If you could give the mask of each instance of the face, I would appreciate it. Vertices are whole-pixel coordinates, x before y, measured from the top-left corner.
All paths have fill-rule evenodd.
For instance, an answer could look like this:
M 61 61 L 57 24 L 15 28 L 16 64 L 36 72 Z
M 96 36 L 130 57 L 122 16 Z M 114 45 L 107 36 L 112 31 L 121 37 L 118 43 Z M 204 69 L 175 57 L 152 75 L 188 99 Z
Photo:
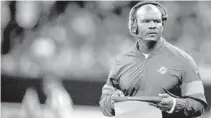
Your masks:
M 163 30 L 161 13 L 157 7 L 149 4 L 150 5 L 145 5 L 138 9 L 136 13 L 136 17 L 138 29 L 138 35 L 141 39 L 146 40 L 157 41 L 162 35 Z

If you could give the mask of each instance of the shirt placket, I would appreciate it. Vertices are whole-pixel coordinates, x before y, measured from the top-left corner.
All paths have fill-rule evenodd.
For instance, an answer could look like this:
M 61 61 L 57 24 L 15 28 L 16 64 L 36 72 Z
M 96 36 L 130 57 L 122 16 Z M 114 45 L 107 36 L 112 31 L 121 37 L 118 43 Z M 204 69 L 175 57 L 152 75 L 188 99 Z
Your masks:
M 146 84 L 148 80 L 147 79 L 147 64 L 150 58 L 152 58 L 157 52 L 158 54 L 158 52 L 165 42 L 165 41 L 163 38 L 161 42 L 159 42 L 159 43 L 156 47 L 156 49 L 147 56 L 149 57 L 145 58 L 145 57 L 142 53 L 141 54 L 139 50 L 138 52 L 138 44 L 136 44 L 136 54 L 138 59 L 137 64 L 137 68 L 139 72 L 138 79 L 138 90 L 139 88 L 138 92 L 141 91 L 141 94 L 142 92 L 144 96 L 146 93 L 146 86 L 147 88 Z M 140 64 L 141 58 L 144 58 L 144 62 Z M 143 70 L 141 71 L 140 67 L 143 66 Z
M 140 64 L 140 59 L 138 59 L 137 67 L 139 75 L 138 76 L 138 84 L 137 82 L 138 86 L 137 84 L 138 88 L 138 92 L 144 93 L 142 94 L 144 95 L 145 94 L 144 90 L 145 91 L 146 75 L 146 67 L 148 66 L 146 66 L 148 59 L 144 59 L 144 62 Z M 143 58 L 144 55 L 139 55 L 140 57 L 138 58 Z

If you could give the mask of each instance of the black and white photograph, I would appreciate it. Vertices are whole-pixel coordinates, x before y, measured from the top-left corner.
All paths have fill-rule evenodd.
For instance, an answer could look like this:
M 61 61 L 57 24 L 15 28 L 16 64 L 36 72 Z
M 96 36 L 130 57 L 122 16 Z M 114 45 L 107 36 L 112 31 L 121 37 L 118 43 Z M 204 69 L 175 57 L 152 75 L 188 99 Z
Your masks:
M 2 118 L 211 118 L 211 5 L 211 1 L 164 1 L 142 0 L 130 1 L 108 0 L 88 1 L 90 0 L 76 1 L 61 1 L 53 0 L 45 1 L 27 0 L 13 1 L 1 0 L 1 101 L 1 108 L 0 112 Z

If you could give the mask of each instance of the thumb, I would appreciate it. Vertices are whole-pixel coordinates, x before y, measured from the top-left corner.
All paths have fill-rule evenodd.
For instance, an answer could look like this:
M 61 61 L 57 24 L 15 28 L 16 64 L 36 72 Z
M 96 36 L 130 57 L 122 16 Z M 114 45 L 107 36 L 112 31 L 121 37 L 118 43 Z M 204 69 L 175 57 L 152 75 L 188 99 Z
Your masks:
M 117 90 L 117 92 L 118 96 L 119 96 L 123 97 L 124 95 L 124 94 L 121 90 Z
M 169 97 L 169 95 L 165 93 L 163 94 L 160 93 L 157 95 L 163 98 L 165 98 Z
M 123 92 L 119 92 L 118 94 L 120 97 L 124 97 L 124 96 Z

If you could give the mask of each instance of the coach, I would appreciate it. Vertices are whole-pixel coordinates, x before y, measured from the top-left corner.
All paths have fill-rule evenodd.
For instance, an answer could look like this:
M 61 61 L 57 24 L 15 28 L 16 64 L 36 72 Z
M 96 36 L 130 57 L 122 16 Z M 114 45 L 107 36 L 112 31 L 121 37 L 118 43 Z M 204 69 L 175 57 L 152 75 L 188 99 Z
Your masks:
M 109 116 L 115 116 L 114 105 L 114 101 L 112 101 L 111 96 L 160 96 L 162 99 L 162 101 L 156 104 L 151 104 L 161 110 L 163 118 L 191 118 L 199 116 L 202 114 L 207 104 L 204 93 L 204 89 L 197 66 L 195 62 L 192 57 L 182 50 L 169 43 L 162 37 L 163 27 L 164 24 L 167 19 L 167 13 L 164 7 L 157 2 L 140 2 L 131 9 L 129 16 L 129 29 L 131 33 L 137 40 L 134 46 L 128 51 L 122 54 L 118 55 L 112 68 L 106 83 L 102 89 L 102 94 L 100 100 L 100 106 L 104 115 Z

